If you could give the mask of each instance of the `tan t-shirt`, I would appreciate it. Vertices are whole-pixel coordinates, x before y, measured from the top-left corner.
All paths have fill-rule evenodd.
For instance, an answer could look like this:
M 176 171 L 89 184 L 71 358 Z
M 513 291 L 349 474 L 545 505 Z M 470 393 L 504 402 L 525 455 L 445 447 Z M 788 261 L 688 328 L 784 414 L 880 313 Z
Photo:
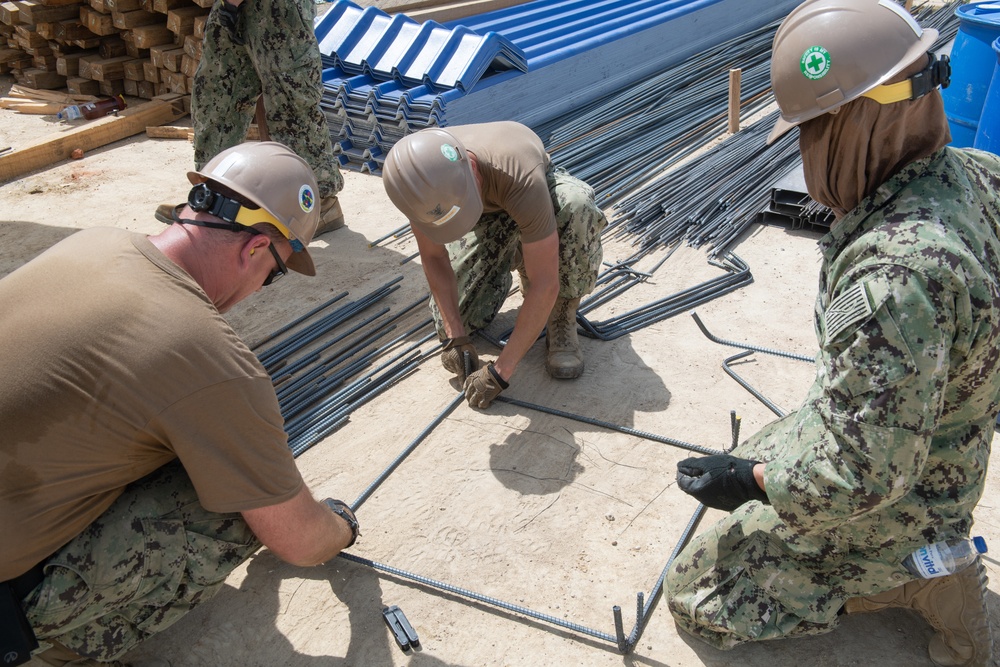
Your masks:
M 522 242 L 534 242 L 547 237 L 557 229 L 554 209 L 546 177 L 550 164 L 550 159 L 541 140 L 531 129 L 517 122 L 503 121 L 469 125 L 450 126 L 446 128 L 476 157 L 482 179 L 484 213 L 507 212 L 519 227 Z
M 303 483 L 290 452 L 270 377 L 194 280 L 153 246 L 145 236 L 116 229 L 93 229 L 75 233 L 0 281 L 0 581 L 18 576 L 75 537 L 111 505 L 126 485 L 179 457 L 206 510 L 232 513 L 276 504 L 296 496 Z

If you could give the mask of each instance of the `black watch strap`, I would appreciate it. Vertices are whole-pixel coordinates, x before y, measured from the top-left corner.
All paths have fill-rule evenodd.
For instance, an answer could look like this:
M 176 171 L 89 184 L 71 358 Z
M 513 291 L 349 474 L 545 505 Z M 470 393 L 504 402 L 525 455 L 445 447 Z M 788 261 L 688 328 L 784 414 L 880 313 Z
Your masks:
M 327 498 L 323 502 L 336 514 L 346 521 L 352 532 L 352 538 L 347 547 L 353 546 L 360 534 L 359 524 L 354 514 L 349 505 L 337 499 Z

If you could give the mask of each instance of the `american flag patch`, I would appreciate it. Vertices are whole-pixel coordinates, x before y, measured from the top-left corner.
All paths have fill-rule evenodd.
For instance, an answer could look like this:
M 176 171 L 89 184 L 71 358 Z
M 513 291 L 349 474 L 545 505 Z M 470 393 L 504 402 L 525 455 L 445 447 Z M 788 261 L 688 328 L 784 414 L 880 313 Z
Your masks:
M 869 317 L 873 310 L 865 283 L 858 283 L 836 298 L 827 309 L 825 315 L 827 340 L 833 340 L 848 327 Z

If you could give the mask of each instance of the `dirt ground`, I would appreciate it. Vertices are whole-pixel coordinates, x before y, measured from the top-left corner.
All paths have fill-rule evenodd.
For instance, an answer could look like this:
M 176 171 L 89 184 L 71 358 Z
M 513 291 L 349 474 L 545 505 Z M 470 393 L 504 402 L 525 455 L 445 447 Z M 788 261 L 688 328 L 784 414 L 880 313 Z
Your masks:
M 663 601 L 657 598 L 635 651 L 623 657 L 614 644 L 613 606 L 620 605 L 626 635 L 636 622 L 636 593 L 649 595 L 697 506 L 675 486 L 675 464 L 688 452 L 653 440 L 507 403 L 476 411 L 462 402 L 431 432 L 358 509 L 363 534 L 350 554 L 535 612 L 531 617 L 340 558 L 310 569 L 288 566 L 263 549 L 232 575 L 219 595 L 126 657 L 165 657 L 175 666 L 313 666 L 648 665 L 652 666 L 925 665 L 930 628 L 905 610 L 845 618 L 839 629 L 825 636 L 742 647 L 723 654 L 679 634 Z M 504 396 L 705 447 L 721 449 L 731 442 L 730 411 L 737 411 L 744 438 L 774 418 L 774 414 L 723 372 L 722 361 L 740 351 L 705 338 L 688 312 L 611 341 L 583 339 L 587 369 L 578 381 L 554 381 L 545 374 L 542 341 L 526 357 Z M 106 224 L 152 234 L 161 228 L 151 215 L 157 204 L 184 200 L 193 151 L 189 142 L 138 136 L 0 186 L 0 275 L 5 275 L 77 229 Z M 427 293 L 412 238 L 368 245 L 406 222 L 385 197 L 379 178 L 347 171 L 341 197 L 348 227 L 318 238 L 311 249 L 319 274 L 314 280 L 294 275 L 244 301 L 228 315 L 236 330 L 252 344 L 342 291 L 357 299 L 400 275 L 399 289 L 384 302 L 396 312 Z M 755 225 L 734 249 L 753 271 L 754 283 L 696 308 L 716 337 L 811 356 L 815 347 L 811 318 L 819 260 L 817 234 Z M 409 376 L 353 413 L 348 423 L 297 458 L 314 495 L 354 500 L 458 395 L 435 355 Z M 610 317 L 719 275 L 701 250 L 684 248 L 673 255 L 648 283 L 625 293 L 591 319 Z M 794 409 L 812 379 L 811 364 L 756 353 L 732 367 L 784 411 Z M 4 113 L 0 122 L 0 146 L 17 147 L 62 128 L 55 118 Z M 387 605 L 399 605 L 420 637 L 420 648 L 405 654 L 396 646 L 379 612 Z M 995 472 L 976 515 L 976 532 L 1000 546 Z M 994 627 L 1000 616 L 998 561 L 987 556 Z M 612 261 L 631 255 L 629 239 L 607 238 L 604 259 Z M 499 319 L 509 324 L 520 297 L 514 294 Z M 600 635 L 559 626 L 538 615 L 594 630 Z M 492 359 L 499 351 L 480 339 L 481 356 Z M 718 515 L 709 511 L 697 530 L 704 530 Z M 12 79 L 2 76 L 0 94 L 8 92 Z

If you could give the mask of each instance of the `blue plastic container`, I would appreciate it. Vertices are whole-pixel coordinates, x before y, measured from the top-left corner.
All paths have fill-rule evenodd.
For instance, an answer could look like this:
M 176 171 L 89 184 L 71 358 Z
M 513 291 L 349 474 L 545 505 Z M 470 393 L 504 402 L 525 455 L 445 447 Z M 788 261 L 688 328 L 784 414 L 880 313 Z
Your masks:
M 992 45 L 996 58 L 993 76 L 985 100 L 974 143 L 974 148 L 994 153 L 1000 155 L 1000 37 Z
M 996 59 L 991 45 L 1000 35 L 1000 0 L 988 2 L 972 3 L 959 6 L 955 12 L 961 22 L 951 50 L 952 77 L 950 86 L 941 91 L 952 136 L 951 145 L 957 147 L 971 147 L 974 143 L 987 92 L 993 77 Z

